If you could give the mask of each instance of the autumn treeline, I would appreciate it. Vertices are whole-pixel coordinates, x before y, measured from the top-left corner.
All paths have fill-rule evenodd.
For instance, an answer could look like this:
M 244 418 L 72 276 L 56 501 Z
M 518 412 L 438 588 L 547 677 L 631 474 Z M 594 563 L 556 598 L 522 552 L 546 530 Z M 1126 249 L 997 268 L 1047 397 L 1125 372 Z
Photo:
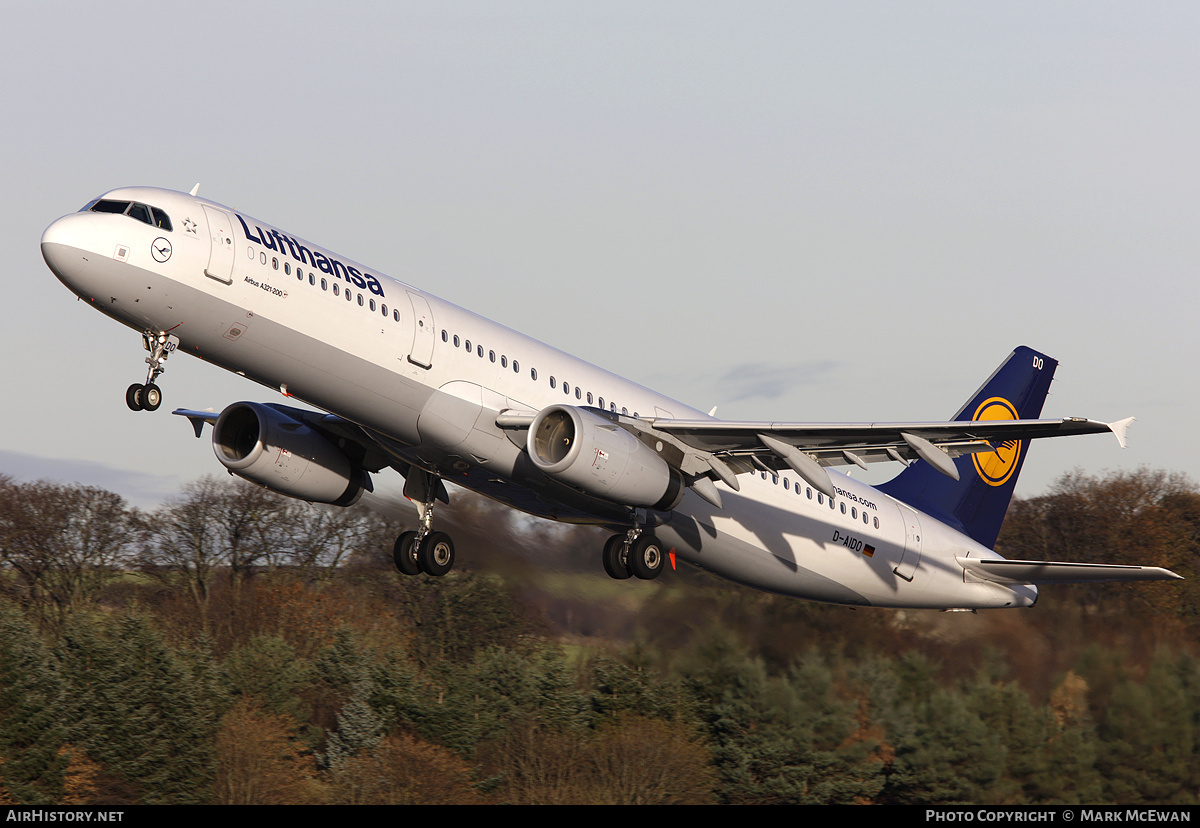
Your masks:
M 1200 492 L 1184 477 L 1145 470 L 1098 477 L 1068 474 L 1043 497 L 1013 503 L 999 546 L 1008 557 L 1150 563 L 1171 567 L 1188 582 L 1046 588 L 1036 609 L 964 614 L 826 607 L 749 590 L 686 568 L 651 583 L 613 582 L 598 567 L 602 532 L 532 522 L 462 492 L 439 518 L 458 523 L 459 563 L 445 578 L 403 577 L 390 566 L 390 547 L 403 522 L 360 507 L 340 510 L 299 503 L 232 479 L 205 478 L 152 511 L 133 510 L 112 492 L 76 485 L 0 482 L 0 803 L 118 806 L 137 804 L 736 803 L 1025 804 L 1194 803 L 1200 798 L 1200 580 Z

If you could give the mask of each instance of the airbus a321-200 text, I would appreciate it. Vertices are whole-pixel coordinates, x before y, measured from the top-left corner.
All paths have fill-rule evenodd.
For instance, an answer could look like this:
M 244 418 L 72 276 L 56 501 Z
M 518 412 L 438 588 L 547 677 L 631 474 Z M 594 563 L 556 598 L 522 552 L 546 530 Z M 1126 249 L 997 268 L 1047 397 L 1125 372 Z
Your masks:
M 959 609 L 1031 606 L 1042 583 L 1171 579 L 1179 576 L 1157 567 L 1007 560 L 992 550 L 1030 443 L 1037 438 L 1112 432 L 1123 446 L 1129 419 L 1108 423 L 1079 418 L 1039 418 L 1058 362 L 1027 347 L 1016 348 L 949 422 L 861 423 L 728 422 L 696 410 L 265 223 L 191 193 L 136 187 L 113 190 L 48 226 L 40 242 L 44 260 L 65 286 L 103 313 L 139 332 L 149 353 L 146 381 L 129 386 L 125 401 L 133 410 L 154 411 L 162 401 L 158 380 L 170 355 L 185 351 L 310 405 L 318 411 L 277 403 L 234 402 L 220 412 L 178 409 L 199 436 L 210 423 L 216 458 L 231 472 L 277 492 L 312 502 L 348 506 L 372 489 L 372 475 L 390 468 L 404 476 L 404 494 L 418 506 L 418 527 L 395 540 L 394 561 L 403 574 L 444 576 L 455 563 L 454 541 L 436 527 L 435 504 L 449 501 L 444 480 L 546 519 L 604 527 L 613 533 L 597 554 L 610 577 L 654 579 L 680 559 L 751 587 L 810 600 L 846 605 Z M 904 466 L 890 482 L 872 487 L 834 468 L 890 461 Z

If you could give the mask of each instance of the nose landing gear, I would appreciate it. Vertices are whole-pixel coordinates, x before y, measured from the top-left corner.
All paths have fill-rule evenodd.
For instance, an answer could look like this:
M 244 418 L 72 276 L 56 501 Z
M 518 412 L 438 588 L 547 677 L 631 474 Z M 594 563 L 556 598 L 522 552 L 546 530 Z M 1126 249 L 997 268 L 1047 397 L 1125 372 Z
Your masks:
M 165 332 L 155 332 L 149 331 L 142 334 L 144 347 L 151 355 L 145 360 L 148 365 L 147 378 L 145 384 L 133 384 L 126 390 L 126 404 L 132 410 L 138 410 L 155 411 L 161 406 L 162 394 L 155 381 L 165 370 L 165 362 L 171 353 L 175 351 L 179 344 L 179 338 Z

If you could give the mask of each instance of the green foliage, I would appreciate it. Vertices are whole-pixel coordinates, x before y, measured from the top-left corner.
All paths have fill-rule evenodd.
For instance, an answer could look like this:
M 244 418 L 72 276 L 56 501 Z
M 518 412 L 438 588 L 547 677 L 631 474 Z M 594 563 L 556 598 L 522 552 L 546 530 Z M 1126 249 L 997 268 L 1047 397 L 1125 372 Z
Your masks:
M 236 647 L 225 659 L 224 668 L 230 687 L 235 694 L 255 697 L 264 710 L 275 713 L 283 713 L 296 717 L 300 716 L 299 696 L 302 689 L 313 679 L 313 670 L 298 657 L 293 647 L 279 635 L 255 635 L 244 644 Z
M 1139 681 L 1128 675 L 1116 684 L 1099 728 L 1103 745 L 1097 764 L 1105 783 L 1107 799 L 1126 804 L 1141 804 L 1194 802 L 1200 775 L 1200 733 L 1195 724 L 1200 702 L 1200 675 L 1195 658 L 1159 652 L 1155 656 L 1144 679 Z
M 0 605 L 0 784 L 17 803 L 24 805 L 48 805 L 61 801 L 64 777 L 67 761 L 63 750 L 67 734 L 63 722 L 63 682 L 42 641 L 22 614 L 10 605 Z
M 835 697 L 832 675 L 815 655 L 796 665 L 790 675 L 771 676 L 761 660 L 751 655 L 739 638 L 720 628 L 710 628 L 691 650 L 683 654 L 676 668 L 695 699 L 701 721 L 705 725 L 719 776 L 721 801 L 733 804 L 825 804 L 867 801 L 880 789 L 879 764 L 870 760 L 869 745 L 850 738 L 858 728 L 853 704 Z
M 114 775 L 133 786 L 143 804 L 200 804 L 209 800 L 213 768 L 213 746 L 218 724 L 221 701 L 209 674 L 196 669 L 196 662 L 169 649 L 144 618 L 128 613 L 109 625 L 78 622 L 67 631 L 60 649 L 61 673 L 69 678 L 70 739 Z
M 0 504 L 0 540 L 7 543 L 0 585 L 24 606 L 0 605 L 0 797 L 23 803 L 128 804 L 233 802 L 794 803 L 980 804 L 998 806 L 1116 803 L 1195 803 L 1200 789 L 1200 616 L 1194 583 L 1048 589 L 1036 611 L 952 615 L 827 607 L 754 592 L 690 572 L 632 591 L 594 575 L 557 575 L 552 591 L 532 566 L 509 578 L 461 567 L 445 578 L 406 578 L 361 564 L 336 566 L 364 544 L 376 545 L 383 524 L 352 512 L 328 514 L 208 480 L 158 512 L 143 562 L 155 576 L 117 578 L 110 564 L 83 563 L 74 582 L 67 548 L 87 539 L 48 543 L 19 528 L 30 515 L 66 513 Z M 1191 576 L 1200 557 L 1200 494 L 1179 476 L 1145 472 L 1104 477 L 1066 476 L 1045 497 L 1015 503 L 1001 541 L 1012 556 L 1155 562 Z M 0 477 L 0 494 L 27 491 Z M 475 504 L 472 514 L 486 521 L 490 506 Z M 61 574 L 33 564 L 64 561 Z

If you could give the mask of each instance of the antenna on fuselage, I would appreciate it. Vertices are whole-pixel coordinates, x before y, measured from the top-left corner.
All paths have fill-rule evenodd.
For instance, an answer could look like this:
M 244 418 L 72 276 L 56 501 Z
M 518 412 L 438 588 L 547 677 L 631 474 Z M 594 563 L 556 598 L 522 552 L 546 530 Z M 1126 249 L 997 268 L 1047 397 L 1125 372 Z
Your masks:
M 198 181 L 195 186 L 191 190 L 189 194 L 194 197 L 197 195 L 200 185 Z

